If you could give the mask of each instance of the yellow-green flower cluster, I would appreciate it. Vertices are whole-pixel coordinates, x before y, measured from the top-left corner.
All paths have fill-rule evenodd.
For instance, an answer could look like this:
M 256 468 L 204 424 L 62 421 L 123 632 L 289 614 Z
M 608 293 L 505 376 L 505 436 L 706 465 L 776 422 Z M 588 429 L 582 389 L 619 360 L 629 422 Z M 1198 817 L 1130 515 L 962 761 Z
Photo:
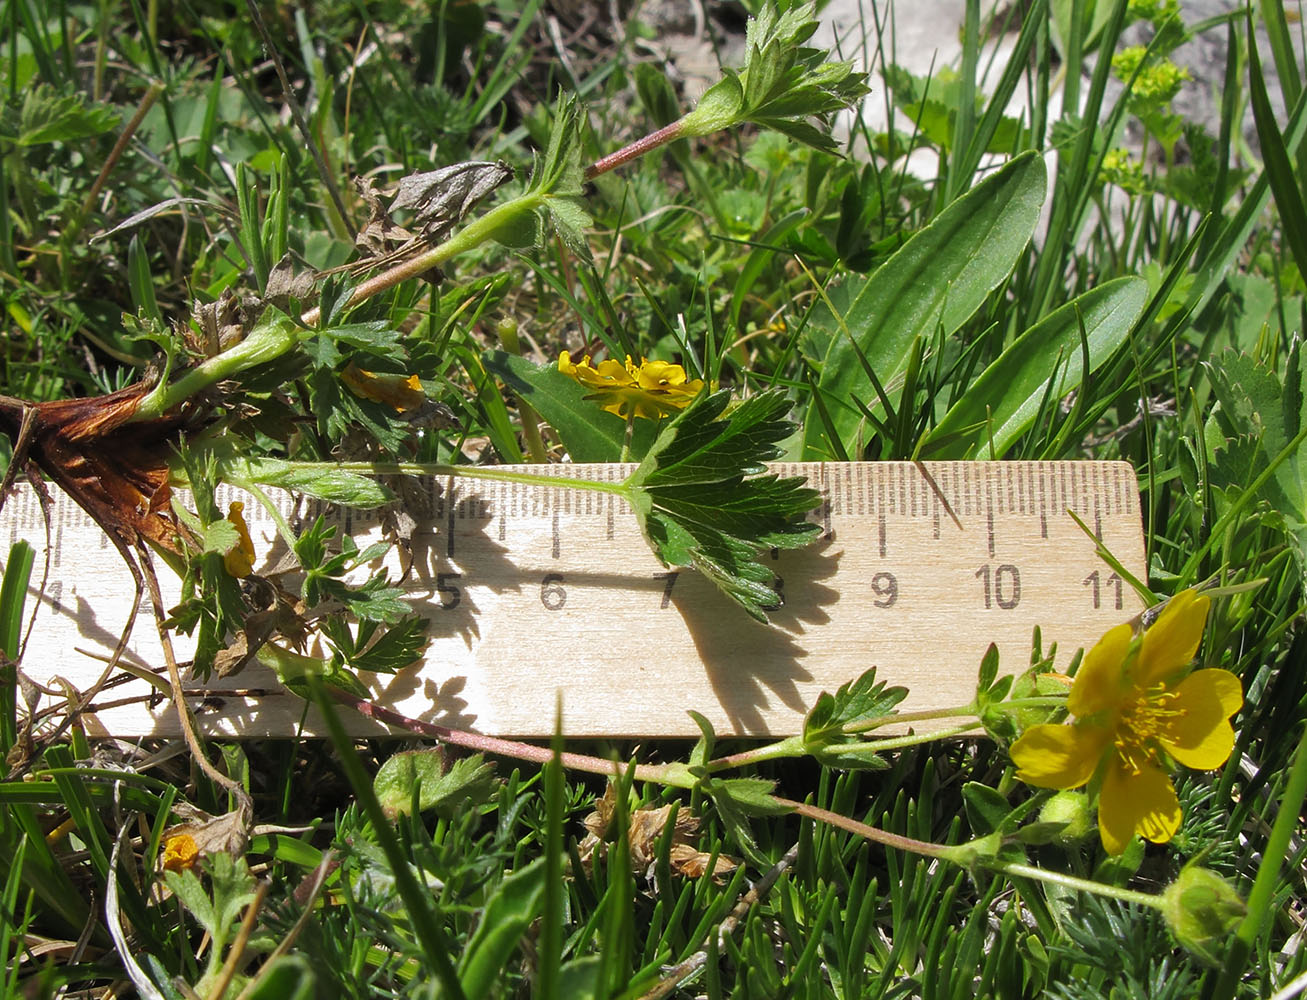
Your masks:
M 1143 194 L 1149 189 L 1141 163 L 1132 159 L 1124 148 L 1114 148 L 1105 153 L 1098 179 L 1100 184 L 1112 184 L 1132 194 Z
M 1128 0 L 1127 7 L 1127 18 L 1129 22 L 1147 21 L 1157 26 L 1173 19 L 1179 18 L 1180 12 L 1178 0 Z
M 687 406 L 701 391 L 704 384 L 701 379 L 688 380 L 683 366 L 662 361 L 650 361 L 643 358 L 637 366 L 628 354 L 624 363 L 611 358 L 594 365 L 589 355 L 585 355 L 580 362 L 573 362 L 569 352 L 563 351 L 558 362 L 558 370 L 591 391 L 585 398 L 598 401 L 602 409 L 626 419 L 634 418 L 659 419 Z
M 1168 772 L 1171 760 L 1193 769 L 1208 770 L 1224 765 L 1234 747 L 1234 732 L 1228 720 L 1242 707 L 1242 689 L 1236 676 L 1222 669 L 1188 670 L 1200 643 L 1210 602 L 1191 589 L 1176 595 L 1141 638 L 1126 623 L 1112 629 L 1085 655 L 1066 702 L 1074 720 L 1064 725 L 1033 725 L 1010 747 L 1018 778 L 1037 787 L 1067 789 L 1088 785 L 1098 793 L 1098 825 L 1104 847 L 1112 854 L 1121 854 L 1137 833 L 1158 844 L 1170 840 L 1181 823 L 1181 808 Z
M 1184 82 L 1192 79 L 1188 71 L 1166 58 L 1161 58 L 1143 67 L 1131 86 L 1131 106 L 1162 108 L 1168 106 L 1177 95 Z M 1146 58 L 1147 50 L 1144 46 L 1131 46 L 1122 50 L 1112 57 L 1112 68 L 1115 75 L 1128 84 L 1132 76 Z

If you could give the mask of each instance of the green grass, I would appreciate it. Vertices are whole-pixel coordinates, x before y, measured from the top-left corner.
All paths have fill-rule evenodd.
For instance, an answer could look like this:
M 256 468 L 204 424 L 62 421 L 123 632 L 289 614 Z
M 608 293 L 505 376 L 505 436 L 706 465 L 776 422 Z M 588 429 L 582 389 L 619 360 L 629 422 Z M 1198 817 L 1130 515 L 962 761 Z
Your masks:
M 764 75 L 755 63 L 742 88 L 752 124 L 694 132 L 581 185 L 578 170 L 689 111 L 641 41 L 653 30 L 639 19 L 575 21 L 536 2 L 267 6 L 264 25 L 296 98 L 294 115 L 245 7 L 210 3 L 12 3 L 0 6 L 0 286 L 11 331 L 1 361 L 6 395 L 32 401 L 88 397 L 138 382 L 161 355 L 180 368 L 217 351 L 191 313 L 230 295 L 273 299 L 264 316 L 221 314 L 251 345 L 292 330 L 293 349 L 217 370 L 230 403 L 214 420 L 249 455 L 296 463 L 333 462 L 347 432 L 361 461 L 511 464 L 542 458 L 617 459 L 626 430 L 550 367 L 562 351 L 671 360 L 739 395 L 786 392 L 800 430 L 784 444 L 791 459 L 1128 459 L 1140 473 L 1151 591 L 1162 598 L 1211 580 L 1219 586 L 1198 661 L 1235 672 L 1245 692 L 1235 751 L 1222 769 L 1177 778 L 1185 820 L 1171 843 L 1108 858 L 1094 837 L 1073 844 L 1047 830 L 984 849 L 959 845 L 1033 828 L 1045 795 L 1014 780 L 999 689 L 989 738 L 937 742 L 881 754 L 878 769 L 848 770 L 846 731 L 799 741 L 788 758 L 746 763 L 756 743 L 564 746 L 633 763 L 608 799 L 616 818 L 596 841 L 581 822 L 606 792 L 602 777 L 502 745 L 482 759 L 450 746 L 407 759 L 411 741 L 272 741 L 208 748 L 228 779 L 219 782 L 191 756 L 91 745 L 77 726 L 50 741 L 59 712 L 27 726 L 30 697 L 15 668 L 32 549 L 10 549 L 0 591 L 0 739 L 13 772 L 0 782 L 0 994 L 97 996 L 124 979 L 143 996 L 333 996 L 1266 997 L 1307 972 L 1296 938 L 1305 852 L 1297 831 L 1307 780 L 1302 582 L 1307 561 L 1307 406 L 1299 341 L 1307 314 L 1306 112 L 1289 16 L 1278 2 L 1257 9 L 1271 46 L 1258 56 L 1242 11 L 1187 28 L 1228 43 L 1218 134 L 1174 116 L 1157 62 L 1113 62 L 1123 26 L 1143 9 L 1123 2 L 1034 3 L 1014 28 L 1021 60 L 983 86 L 985 11 L 969 7 L 961 65 L 926 82 L 898 70 L 870 83 L 895 114 L 884 135 L 857 118 L 844 150 L 755 97 Z M 316 303 L 275 287 L 285 254 L 297 271 L 347 264 L 370 213 L 353 177 L 384 183 L 470 159 L 509 162 L 517 178 L 432 238 L 446 275 L 438 286 L 410 278 L 348 308 L 352 276 L 328 278 Z M 182 561 L 194 596 L 177 611 L 212 662 L 248 609 L 220 557 L 235 535 L 212 502 L 211 436 L 192 436 L 184 459 L 208 551 Z M 387 593 L 347 588 L 309 530 L 296 547 L 314 591 L 350 606 L 355 632 L 326 632 L 341 657 L 328 681 L 347 691 L 371 636 L 387 632 L 401 659 L 421 644 Z M 1248 919 L 1185 948 L 1147 898 L 1193 863 L 1214 871 L 1250 903 Z M 155 873 L 188 803 L 216 816 L 247 805 L 253 836 L 199 876 Z M 418 442 L 395 410 L 342 388 L 347 361 L 379 375 L 416 375 L 446 412 Z M 685 807 L 700 827 L 641 835 L 626 820 L 665 805 Z M 862 688 L 832 708 L 840 724 L 892 708 Z M 1180 35 L 1161 12 L 1148 59 L 1164 59 Z M 1021 864 L 1104 885 L 1107 896 L 1034 877 Z M 1262 63 L 1276 66 L 1289 114 L 1273 116 Z M 1144 130 L 1146 161 L 1118 154 L 1126 122 Z M 324 317 L 310 332 L 271 319 L 318 304 Z M 904 165 L 918 147 L 937 155 L 937 176 L 918 179 Z M 1025 92 L 1033 120 L 1007 117 L 1007 96 Z M 697 861 L 718 877 L 683 874 L 685 844 Z M 638 428 L 628 445 L 642 456 L 655 436 Z M 1050 118 L 1056 92 L 1081 114 Z M 1109 101 L 1113 71 L 1134 87 Z M 1032 243 L 1041 205 L 1052 215 Z

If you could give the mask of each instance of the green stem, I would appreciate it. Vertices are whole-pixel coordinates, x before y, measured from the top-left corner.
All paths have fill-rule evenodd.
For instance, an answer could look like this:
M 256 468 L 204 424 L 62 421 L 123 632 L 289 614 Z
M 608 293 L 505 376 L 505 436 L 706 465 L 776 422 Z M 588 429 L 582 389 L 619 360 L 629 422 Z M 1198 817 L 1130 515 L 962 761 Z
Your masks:
M 294 552 L 298 539 L 288 523 L 277 507 L 258 484 L 246 480 L 234 479 L 229 480 L 232 485 L 248 492 L 253 496 L 270 516 L 276 525 L 278 531 L 290 551 Z
M 1290 842 L 1307 795 L 1307 727 L 1303 728 L 1271 832 L 1267 841 L 1253 886 L 1247 901 L 1247 912 L 1236 931 L 1219 979 L 1212 996 L 1221 1000 L 1234 996 L 1236 986 L 1247 967 L 1248 958 L 1272 911 L 1272 899 L 1280 883 L 1281 869 L 1288 854 Z
M 1005 875 L 1031 878 L 1077 891 L 1090 893 L 1159 910 L 1163 907 L 1162 896 L 1123 888 L 1046 870 L 1025 864 L 986 858 L 979 860 L 988 870 Z
M 529 192 L 496 207 L 464 227 L 444 242 L 364 281 L 353 289 L 346 306 L 353 306 L 403 281 L 420 275 L 458 255 L 476 248 L 523 216 L 535 211 L 543 205 L 546 196 L 539 192 Z M 316 307 L 302 314 L 301 320 L 307 325 L 315 326 L 321 318 L 320 308 Z
M 623 483 L 612 483 L 580 478 L 513 471 L 506 467 L 488 467 L 431 463 L 388 463 L 376 462 L 316 463 L 295 463 L 296 467 L 307 470 L 320 469 L 324 472 L 341 471 L 375 475 L 428 475 L 511 482 L 548 487 L 560 487 L 610 493 L 631 501 L 632 490 Z
M 966 734 L 982 727 L 982 723 L 978 721 L 943 730 L 907 735 L 900 737 L 874 741 L 872 745 L 877 751 L 901 749 L 924 744 L 936 740 L 949 738 Z
M 242 342 L 194 367 L 172 382 L 164 382 L 143 400 L 132 420 L 136 422 L 157 419 L 195 394 L 220 380 L 233 377 L 243 370 L 273 360 L 295 347 L 303 334 L 285 320 L 257 327 Z M 455 256 L 475 248 L 521 216 L 534 211 L 543 204 L 544 194 L 528 193 L 494 208 L 439 245 L 361 283 L 351 293 L 348 305 L 353 306 L 407 279 L 424 273 Z M 303 314 L 301 321 L 307 326 L 315 326 L 321 317 L 320 308 L 316 307 Z
M 130 422 L 140 422 L 160 418 L 192 396 L 216 382 L 232 377 L 244 370 L 273 360 L 295 347 L 301 334 L 288 320 L 257 326 L 246 338 L 227 350 L 204 361 L 173 381 L 164 381 L 143 399 Z
M 847 726 L 844 731 L 848 733 L 865 733 L 884 726 L 967 716 L 973 717 L 977 716 L 976 706 L 973 702 L 963 706 L 930 710 L 924 710 L 886 715 Z

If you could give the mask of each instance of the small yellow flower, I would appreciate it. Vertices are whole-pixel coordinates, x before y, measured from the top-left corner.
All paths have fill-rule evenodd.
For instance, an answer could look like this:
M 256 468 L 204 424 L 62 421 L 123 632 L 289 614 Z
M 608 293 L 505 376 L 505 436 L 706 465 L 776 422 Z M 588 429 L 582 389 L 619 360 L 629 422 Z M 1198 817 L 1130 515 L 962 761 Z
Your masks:
M 1197 651 L 1211 602 L 1188 589 L 1172 598 L 1153 626 L 1137 640 L 1128 623 L 1113 628 L 1085 655 L 1068 697 L 1067 706 L 1075 720 L 1065 725 L 1034 725 L 1013 744 L 1010 751 L 1019 779 L 1037 787 L 1065 789 L 1080 787 L 1098 776 L 1098 824 L 1103 844 L 1110 854 L 1121 854 L 1137 832 L 1155 843 L 1168 842 L 1180 825 L 1181 809 L 1168 772 L 1168 758 L 1195 770 L 1220 768 L 1232 752 L 1235 736 L 1228 719 L 1243 706 L 1239 679 L 1224 669 L 1201 669 L 1184 675 Z
M 199 853 L 198 846 L 193 838 L 188 834 L 173 835 L 166 840 L 162 860 L 162 870 L 178 872 L 192 868 L 197 861 Z
M 224 566 L 230 575 L 237 578 L 244 578 L 252 572 L 255 556 L 255 549 L 243 514 L 244 504 L 238 501 L 230 503 L 227 519 L 236 529 L 238 536 L 238 543 L 224 555 Z
M 656 420 L 685 407 L 700 393 L 704 383 L 701 379 L 687 380 L 683 366 L 663 361 L 649 361 L 642 358 L 638 367 L 628 355 L 624 364 L 611 358 L 593 366 L 588 354 L 579 363 L 573 362 L 569 352 L 565 351 L 560 355 L 558 370 L 591 391 L 585 398 L 598 401 L 602 409 L 626 419 L 632 416 Z

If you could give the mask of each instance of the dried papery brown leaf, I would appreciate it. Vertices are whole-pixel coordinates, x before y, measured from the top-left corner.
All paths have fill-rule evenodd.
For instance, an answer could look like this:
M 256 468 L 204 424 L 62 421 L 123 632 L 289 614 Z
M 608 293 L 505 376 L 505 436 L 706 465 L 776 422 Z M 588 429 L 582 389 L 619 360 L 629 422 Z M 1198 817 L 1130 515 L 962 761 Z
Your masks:
M 673 844 L 670 853 L 670 863 L 674 872 L 688 878 L 699 878 L 706 874 L 711 855 L 703 852 L 688 844 Z M 713 878 L 723 878 L 739 867 L 737 862 L 719 853 L 715 860 L 712 873 Z
M 190 404 L 157 420 L 128 423 L 152 387 L 144 382 L 106 395 L 33 404 L 0 395 L 0 430 L 15 441 L 26 410 L 36 411 L 30 430 L 28 460 L 72 498 L 120 546 L 130 548 L 143 538 L 166 552 L 180 555 L 179 530 L 169 508 L 168 457 L 181 429 L 195 423 L 195 410 Z
M 658 844 L 670 819 L 674 825 L 671 840 L 670 862 L 673 872 L 688 877 L 698 877 L 706 873 L 711 855 L 699 850 L 693 842 L 699 830 L 699 820 L 687 808 L 670 803 L 655 809 L 638 808 L 629 813 L 628 840 L 632 865 L 638 872 L 649 869 L 656 859 Z M 603 796 L 596 801 L 594 810 L 582 820 L 589 833 L 577 847 L 584 864 L 589 865 L 596 850 L 600 850 L 605 843 L 614 839 L 610 830 L 615 810 L 614 786 L 609 784 Z M 720 854 L 713 866 L 713 877 L 725 876 L 739 866 L 737 861 Z
M 183 838 L 189 839 L 195 850 L 192 861 L 219 852 L 225 852 L 234 855 L 243 854 L 248 844 L 252 829 L 252 816 L 248 805 L 242 804 L 232 811 L 215 818 L 195 808 L 196 819 L 170 827 L 163 832 L 162 842 Z
M 426 172 L 401 177 L 396 195 L 390 206 L 390 212 L 410 210 L 414 213 L 413 227 L 417 229 L 421 237 L 432 244 L 441 241 L 465 215 L 482 199 L 513 177 L 513 169 L 503 161 L 469 161 Z

